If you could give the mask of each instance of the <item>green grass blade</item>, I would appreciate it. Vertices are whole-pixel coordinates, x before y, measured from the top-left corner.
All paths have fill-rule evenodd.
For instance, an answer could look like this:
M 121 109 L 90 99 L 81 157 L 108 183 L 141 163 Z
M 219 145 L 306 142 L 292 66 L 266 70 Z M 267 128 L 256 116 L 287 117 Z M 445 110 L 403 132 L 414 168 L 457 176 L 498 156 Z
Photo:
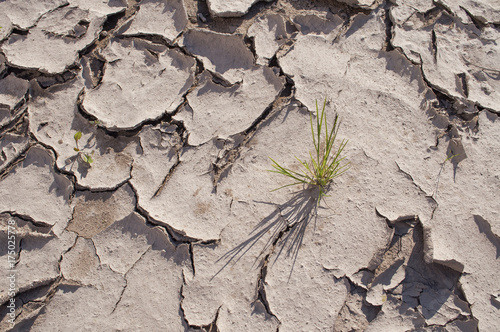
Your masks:
M 313 140 L 313 144 L 316 150 L 317 143 L 316 145 L 316 143 L 314 131 L 313 124 L 313 117 L 311 113 L 309 114 L 310 116 L 310 121 L 312 136 Z
M 312 180 L 314 177 L 314 173 L 311 169 L 307 162 L 302 161 L 296 157 L 295 157 L 304 167 L 310 174 L 307 174 L 303 169 L 302 171 L 304 175 L 308 180 Z

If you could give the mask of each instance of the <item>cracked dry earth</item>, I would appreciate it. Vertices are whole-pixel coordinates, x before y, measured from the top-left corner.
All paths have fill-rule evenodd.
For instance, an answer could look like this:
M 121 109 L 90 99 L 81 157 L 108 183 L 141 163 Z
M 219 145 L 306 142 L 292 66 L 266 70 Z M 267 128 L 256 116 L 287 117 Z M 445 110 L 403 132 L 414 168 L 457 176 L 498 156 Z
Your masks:
M 500 324 L 500 4 L 497 0 L 268 0 L 140 0 L 0 0 L 0 212 L 1 228 L 0 331 L 498 331 Z M 331 185 L 329 195 L 317 207 L 314 189 L 295 186 L 271 192 L 289 181 L 270 171 L 270 157 L 293 169 L 311 150 L 309 114 L 326 95 L 330 120 L 336 110 L 343 121 L 338 137 L 350 140 L 344 153 L 352 168 Z M 75 150 L 74 134 L 81 130 L 80 149 L 94 152 L 90 168 Z M 13 235 L 15 250 L 8 249 L 8 236 Z M 14 269 L 15 296 L 9 293 Z

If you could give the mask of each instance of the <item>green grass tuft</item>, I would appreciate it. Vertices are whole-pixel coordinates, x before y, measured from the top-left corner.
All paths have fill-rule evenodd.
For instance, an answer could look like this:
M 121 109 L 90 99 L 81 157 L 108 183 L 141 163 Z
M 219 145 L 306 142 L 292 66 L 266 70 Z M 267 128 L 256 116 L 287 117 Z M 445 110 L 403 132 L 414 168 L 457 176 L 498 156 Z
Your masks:
M 320 114 L 317 100 L 316 103 L 316 121 L 314 121 L 311 113 L 310 120 L 314 151 L 309 153 L 310 157 L 309 161 L 303 161 L 295 157 L 303 167 L 299 172 L 283 167 L 271 158 L 273 169 L 268 171 L 280 174 L 291 178 L 294 182 L 275 189 L 273 191 L 286 187 L 300 184 L 316 186 L 319 190 L 319 194 L 317 204 L 326 194 L 328 185 L 333 179 L 343 174 L 349 167 L 349 163 L 341 163 L 346 157 L 340 157 L 348 141 L 343 139 L 338 148 L 334 147 L 337 134 L 340 123 L 338 114 L 335 115 L 333 126 L 329 132 L 325 109 L 326 107 L 326 97 Z

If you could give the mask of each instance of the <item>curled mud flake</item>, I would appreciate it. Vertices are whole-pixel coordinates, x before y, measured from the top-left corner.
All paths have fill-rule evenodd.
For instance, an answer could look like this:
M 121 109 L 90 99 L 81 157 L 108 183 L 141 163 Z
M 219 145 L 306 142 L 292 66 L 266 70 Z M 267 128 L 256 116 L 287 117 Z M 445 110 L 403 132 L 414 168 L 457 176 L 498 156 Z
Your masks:
M 132 129 L 137 127 L 145 121 L 157 119 L 167 113 L 172 113 L 183 101 L 183 96 L 194 83 L 195 60 L 176 50 L 137 39 L 127 40 L 116 39 L 112 41 L 104 55 L 108 62 L 101 84 L 95 88 L 87 90 L 82 105 L 86 111 L 99 119 L 104 127 L 113 130 Z M 116 96 L 111 100 L 107 97 L 110 95 Z M 131 80 L 132 76 L 138 79 Z
M 162 36 L 171 42 L 183 31 L 187 24 L 187 16 L 183 0 L 163 0 L 159 1 L 155 0 L 145 0 L 140 2 L 140 8 L 138 12 L 129 24 L 124 29 L 123 35 L 137 35 L 152 34 Z

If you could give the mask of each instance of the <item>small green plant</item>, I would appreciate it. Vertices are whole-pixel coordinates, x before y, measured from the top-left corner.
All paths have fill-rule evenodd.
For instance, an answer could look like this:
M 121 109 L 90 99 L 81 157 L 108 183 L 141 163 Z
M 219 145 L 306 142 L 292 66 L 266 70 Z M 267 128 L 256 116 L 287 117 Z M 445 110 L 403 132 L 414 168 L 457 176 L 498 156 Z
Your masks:
M 348 170 L 349 163 L 341 163 L 346 158 L 340 156 L 348 141 L 344 139 L 336 150 L 334 147 L 340 122 L 338 114 L 335 115 L 333 126 L 329 132 L 325 109 L 326 107 L 326 97 L 320 114 L 317 100 L 316 103 L 316 117 L 315 126 L 313 123 L 313 117 L 310 113 L 310 118 L 311 130 L 314 148 L 314 152 L 309 152 L 310 157 L 310 161 L 303 161 L 295 157 L 302 164 L 303 168 L 300 173 L 284 167 L 271 158 L 273 169 L 269 171 L 287 176 L 295 181 L 295 182 L 286 185 L 275 189 L 273 191 L 286 187 L 298 184 L 312 185 L 318 188 L 319 192 L 317 203 L 318 205 L 322 197 L 326 195 L 328 185 L 335 178 L 341 175 Z
M 459 155 L 460 154 L 456 154 L 448 156 L 442 164 L 444 165 L 447 161 L 451 161 L 451 160 Z
M 79 155 L 84 162 L 90 167 L 93 162 L 94 161 L 92 157 L 94 153 L 94 150 L 90 153 L 85 152 L 80 149 L 78 145 L 78 141 L 80 140 L 82 136 L 82 132 L 81 131 L 77 131 L 74 136 L 75 144 L 74 151 L 78 152 Z

